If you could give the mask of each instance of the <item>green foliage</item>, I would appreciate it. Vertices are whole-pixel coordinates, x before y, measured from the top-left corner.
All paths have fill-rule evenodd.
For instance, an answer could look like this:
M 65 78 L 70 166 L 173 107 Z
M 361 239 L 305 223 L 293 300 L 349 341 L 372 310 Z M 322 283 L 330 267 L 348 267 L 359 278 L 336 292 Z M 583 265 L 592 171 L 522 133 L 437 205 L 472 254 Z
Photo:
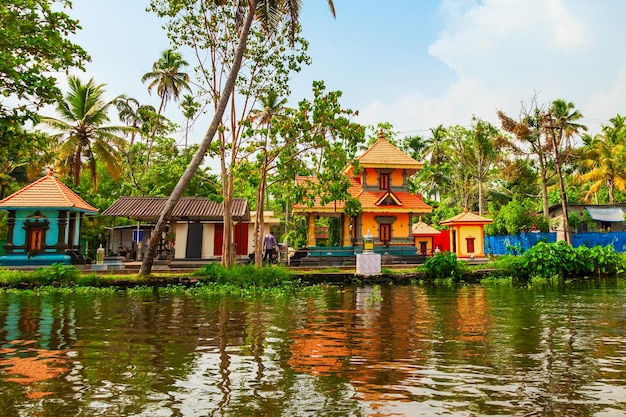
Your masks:
M 444 203 L 439 203 L 441 204 L 436 204 L 430 216 L 425 216 L 426 218 L 430 217 L 429 220 L 433 227 L 440 228 L 440 222 L 455 216 L 460 213 L 461 213 L 462 209 L 457 206 L 451 207 Z
M 252 265 L 234 265 L 228 268 L 216 263 L 212 263 L 203 266 L 193 273 L 194 276 L 201 277 L 203 282 L 213 283 L 223 285 L 231 285 L 237 288 L 245 289 L 254 288 L 289 287 L 297 284 L 293 279 L 290 272 L 287 269 L 279 267 L 263 267 L 259 268 Z
M 0 88 L 5 98 L 0 103 L 0 131 L 6 130 L 7 125 L 23 125 L 26 120 L 37 121 L 36 113 L 41 106 L 52 103 L 62 95 L 53 75 L 73 67 L 80 67 L 90 58 L 83 49 L 68 39 L 80 29 L 79 23 L 60 10 L 71 7 L 71 0 L 3 0 L 0 4 L 0 13 L 2 25 L 2 34 L 0 38 Z M 0 138 L 0 149 L 6 147 L 5 138 Z M 7 103 L 18 103 L 12 109 Z
M 0 282 L 11 287 L 22 284 L 51 285 L 51 284 L 60 285 L 66 285 L 71 284 L 77 281 L 81 274 L 79 269 L 72 265 L 67 265 L 55 263 L 48 267 L 43 267 L 31 272 L 25 271 L 20 271 L 5 269 L 0 269 Z
M 534 228 L 541 231 L 549 231 L 549 221 L 542 215 L 536 215 L 533 201 L 528 199 L 523 201 L 515 199 L 502 207 L 491 224 L 485 226 L 485 232 L 490 235 L 515 235 L 521 232 L 529 231 Z
M 459 281 L 461 277 L 461 268 L 457 258 L 456 254 L 448 251 L 444 251 L 435 254 L 431 257 L 427 258 L 423 266 L 426 272 L 426 276 L 431 280 L 444 279 L 450 278 L 454 281 Z
M 613 246 L 595 246 L 591 248 L 583 246 L 574 248 L 563 241 L 553 243 L 540 242 L 522 255 L 517 257 L 503 257 L 497 267 L 501 272 L 526 281 L 534 277 L 549 279 L 556 277 L 560 279 L 569 278 L 583 278 L 615 275 L 624 271 L 624 263 L 620 255 L 615 252 Z
M 80 270 L 72 265 L 67 265 L 55 263 L 50 266 L 45 268 L 40 268 L 35 271 L 35 276 L 37 281 L 44 285 L 54 283 L 54 282 L 66 284 L 75 281 L 80 274 Z

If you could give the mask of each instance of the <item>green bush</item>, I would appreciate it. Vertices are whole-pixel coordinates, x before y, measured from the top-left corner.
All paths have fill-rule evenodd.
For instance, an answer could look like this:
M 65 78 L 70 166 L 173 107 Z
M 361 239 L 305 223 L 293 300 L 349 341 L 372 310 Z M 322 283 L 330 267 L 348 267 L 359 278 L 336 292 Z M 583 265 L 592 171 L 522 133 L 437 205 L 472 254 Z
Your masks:
M 228 268 L 216 263 L 203 265 L 203 266 L 194 272 L 194 276 L 203 277 L 201 281 L 225 285 L 231 285 L 240 288 L 258 288 L 281 287 L 290 286 L 295 284 L 290 273 L 287 269 L 280 267 L 264 267 L 258 268 L 253 265 L 234 265 Z
M 430 280 L 445 279 L 451 278 L 454 281 L 459 281 L 462 274 L 462 269 L 457 259 L 456 254 L 448 251 L 444 251 L 435 254 L 431 257 L 427 258 L 423 266 L 426 275 Z
M 622 259 L 615 251 L 613 246 L 597 246 L 590 248 L 583 246 L 575 248 L 563 241 L 553 243 L 540 242 L 518 257 L 505 257 L 501 263 L 496 264 L 502 272 L 526 281 L 537 277 L 549 279 L 556 277 L 561 279 L 566 278 L 580 278 L 611 275 L 615 275 L 624 271 L 624 265 Z
M 77 279 L 81 274 L 79 269 L 72 265 L 66 265 L 58 263 L 54 263 L 48 267 L 43 268 L 39 268 L 32 273 L 31 281 L 35 281 L 40 283 L 43 285 L 48 285 L 54 283 L 64 284 L 75 283 Z

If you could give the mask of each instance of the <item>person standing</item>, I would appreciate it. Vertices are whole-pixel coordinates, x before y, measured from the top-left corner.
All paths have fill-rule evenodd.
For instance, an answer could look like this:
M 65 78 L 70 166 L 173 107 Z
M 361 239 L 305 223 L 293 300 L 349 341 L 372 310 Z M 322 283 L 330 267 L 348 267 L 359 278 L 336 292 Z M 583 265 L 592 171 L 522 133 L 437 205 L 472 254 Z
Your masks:
M 263 241 L 265 249 L 263 260 L 269 260 L 271 264 L 273 258 L 273 252 L 277 246 L 277 241 L 271 231 L 264 237 L 264 241 Z

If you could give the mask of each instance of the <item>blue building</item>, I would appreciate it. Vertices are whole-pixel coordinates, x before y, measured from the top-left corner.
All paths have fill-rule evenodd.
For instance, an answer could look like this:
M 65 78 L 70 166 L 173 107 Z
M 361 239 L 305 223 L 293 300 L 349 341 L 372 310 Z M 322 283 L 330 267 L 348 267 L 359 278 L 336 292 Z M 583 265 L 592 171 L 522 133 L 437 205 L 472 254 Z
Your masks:
M 0 210 L 8 211 L 8 232 L 7 241 L 4 247 L 6 256 L 0 257 L 0 266 L 20 266 L 61 264 L 84 263 L 84 259 L 80 254 L 80 225 L 84 214 L 96 214 L 98 210 L 90 205 L 77 195 L 50 172 L 50 173 L 0 201 Z

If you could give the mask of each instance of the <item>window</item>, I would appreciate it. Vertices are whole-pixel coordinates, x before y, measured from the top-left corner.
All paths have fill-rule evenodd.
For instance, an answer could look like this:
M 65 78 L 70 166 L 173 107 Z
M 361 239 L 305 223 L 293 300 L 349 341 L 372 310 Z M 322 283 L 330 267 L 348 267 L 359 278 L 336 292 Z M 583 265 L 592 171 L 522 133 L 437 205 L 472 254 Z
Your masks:
M 382 190 L 389 190 L 390 188 L 390 178 L 388 173 L 381 173 L 380 176 L 379 184 L 379 188 Z
M 380 241 L 385 243 L 391 241 L 391 224 L 380 224 Z

